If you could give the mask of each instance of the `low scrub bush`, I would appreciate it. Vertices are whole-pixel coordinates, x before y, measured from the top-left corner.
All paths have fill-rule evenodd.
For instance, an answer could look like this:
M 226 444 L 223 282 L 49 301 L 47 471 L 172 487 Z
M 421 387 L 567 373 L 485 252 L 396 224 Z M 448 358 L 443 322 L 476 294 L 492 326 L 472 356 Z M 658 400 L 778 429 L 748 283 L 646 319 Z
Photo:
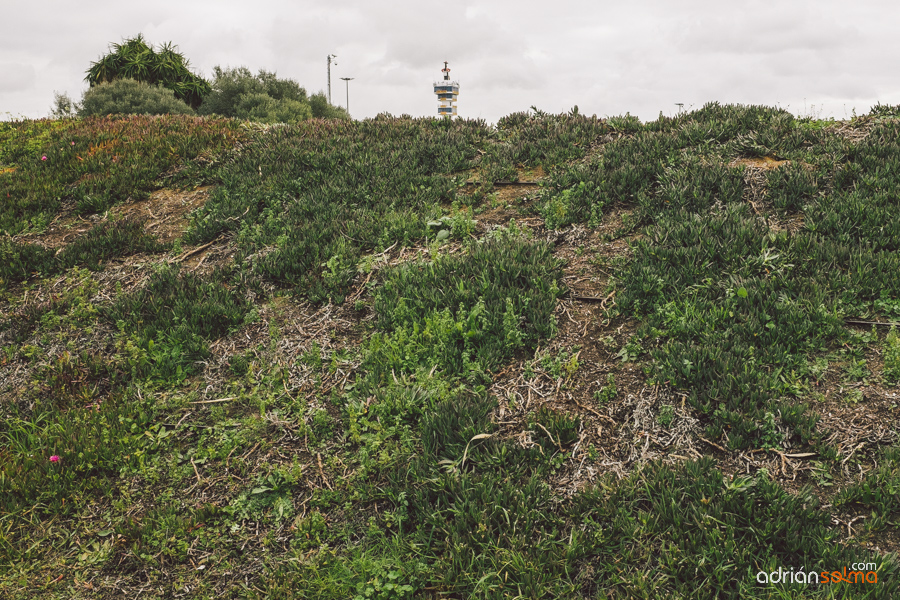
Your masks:
M 58 252 L 48 250 L 37 244 L 19 243 L 8 239 L 0 240 L 0 286 L 12 282 L 23 281 L 34 275 L 48 276 L 64 271 L 74 266 L 79 266 L 98 271 L 102 262 L 114 258 L 123 257 L 142 252 L 159 252 L 165 247 L 156 240 L 155 236 L 145 233 L 141 220 L 123 219 L 118 221 L 109 221 L 98 224 L 66 246 Z
M 79 117 L 104 116 L 115 114 L 124 114 L 161 115 L 165 114 L 192 115 L 195 111 L 183 101 L 176 98 L 172 90 L 154 85 L 129 79 L 118 79 L 110 83 L 102 83 L 91 88 L 85 93 L 78 112 Z

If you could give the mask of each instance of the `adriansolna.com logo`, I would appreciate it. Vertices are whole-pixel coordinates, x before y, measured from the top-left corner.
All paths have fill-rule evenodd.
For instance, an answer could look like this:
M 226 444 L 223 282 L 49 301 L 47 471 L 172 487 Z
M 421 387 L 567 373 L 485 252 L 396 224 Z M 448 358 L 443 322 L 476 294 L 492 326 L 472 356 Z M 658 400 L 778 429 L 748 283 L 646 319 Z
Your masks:
M 861 584 L 868 583 L 873 584 L 878 583 L 877 567 L 876 563 L 853 563 L 849 567 L 844 567 L 840 570 L 828 571 L 806 571 L 803 567 L 798 570 L 791 569 L 786 571 L 779 567 L 777 571 L 768 572 L 760 571 L 756 576 L 757 583 L 764 584 L 835 584 L 840 583 Z

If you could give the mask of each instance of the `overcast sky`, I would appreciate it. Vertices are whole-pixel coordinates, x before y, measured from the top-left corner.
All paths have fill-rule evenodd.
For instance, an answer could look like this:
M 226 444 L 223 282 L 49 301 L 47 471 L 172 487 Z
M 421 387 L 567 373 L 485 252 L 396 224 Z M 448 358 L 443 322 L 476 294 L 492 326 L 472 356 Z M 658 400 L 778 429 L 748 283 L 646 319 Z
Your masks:
M 152 45 L 173 41 L 198 73 L 209 78 L 215 65 L 275 70 L 279 77 L 295 79 L 311 93 L 326 89 L 326 55 L 336 54 L 337 65 L 332 67 L 332 99 L 336 105 L 346 102 L 344 77 L 354 77 L 349 86 L 350 111 L 356 119 L 380 114 L 436 115 L 438 104 L 431 87 L 446 59 L 460 85 L 459 115 L 495 122 L 501 116 L 535 106 L 547 112 L 562 112 L 577 104 L 582 113 L 612 116 L 629 112 L 647 121 L 677 112 L 676 102 L 695 109 L 710 101 L 781 106 L 796 114 L 842 119 L 878 103 L 900 105 L 900 34 L 900 3 L 891 1 L 847 0 L 627 0 L 481 0 L 477 2 L 422 0 L 257 0 L 253 2 L 162 0 L 144 3 L 98 0 L 4 1 L 0 29 L 0 118 L 48 116 L 56 90 L 79 100 L 85 88 L 84 71 L 114 43 L 141 32 Z

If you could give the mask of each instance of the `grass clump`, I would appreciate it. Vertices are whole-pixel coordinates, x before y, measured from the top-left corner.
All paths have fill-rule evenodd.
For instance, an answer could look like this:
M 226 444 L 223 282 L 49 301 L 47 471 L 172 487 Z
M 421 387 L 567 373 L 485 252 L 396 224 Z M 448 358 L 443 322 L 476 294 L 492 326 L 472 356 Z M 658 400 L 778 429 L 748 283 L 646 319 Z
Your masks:
M 835 590 L 798 583 L 758 584 L 756 574 L 780 569 L 810 572 L 832 571 L 859 561 L 873 562 L 874 555 L 836 543 L 837 533 L 830 528 L 830 514 L 818 508 L 820 503 L 807 489 L 796 495 L 788 493 L 762 471 L 755 476 L 726 478 L 714 468 L 712 459 L 705 458 L 676 467 L 657 464 L 638 471 L 612 489 L 601 486 L 573 500 L 572 512 L 580 526 L 582 544 L 593 546 L 586 553 L 594 574 L 585 591 L 589 595 L 611 594 L 622 588 L 649 597 L 669 597 L 685 595 L 694 598 L 768 598 L 775 594 L 798 594 L 802 597 L 830 597 Z M 878 563 L 878 586 L 854 587 L 853 597 L 886 598 L 896 587 L 897 563 L 887 560 Z M 622 569 L 614 559 L 626 555 L 631 566 Z
M 889 518 L 894 518 L 900 511 L 900 449 L 893 447 L 882 450 L 878 466 L 855 483 L 840 490 L 835 499 L 834 504 L 838 507 L 853 507 L 864 508 L 871 511 L 872 522 L 866 524 L 870 530 L 883 528 Z
M 117 349 L 133 376 L 150 377 L 160 382 L 173 381 L 179 382 L 195 370 L 195 362 L 208 356 L 207 341 L 221 336 L 243 321 L 249 311 L 246 301 L 227 284 L 223 273 L 216 273 L 210 281 L 189 273 L 181 274 L 178 266 L 164 266 L 152 275 L 146 286 L 131 294 L 120 296 L 105 312 L 107 318 L 117 325 L 121 333 Z
M 520 348 L 532 348 L 537 341 L 554 334 L 552 314 L 556 299 L 559 295 L 560 263 L 551 256 L 551 249 L 546 243 L 536 243 L 520 238 L 497 238 L 469 245 L 467 254 L 457 257 L 442 257 L 433 262 L 412 264 L 388 271 L 374 301 L 378 327 L 386 333 L 373 335 L 367 364 L 376 378 L 384 378 L 392 371 L 412 373 L 419 369 L 437 368 L 448 377 L 469 376 L 477 379 L 498 366 Z
M 55 392 L 28 408 L 6 403 L 3 408 L 4 417 L 0 426 L 0 441 L 5 449 L 0 465 L 0 506 L 5 514 L 25 518 L 31 511 L 41 516 L 70 514 L 88 496 L 102 495 L 123 468 L 140 464 L 145 453 L 143 440 L 144 432 L 154 415 L 146 405 L 117 386 L 95 407 L 73 406 L 61 403 L 59 393 L 71 398 L 77 390 L 73 386 L 71 367 L 96 370 L 106 368 L 94 358 L 80 361 L 61 358 L 60 365 L 44 386 Z
M 25 280 L 37 274 L 44 273 L 49 274 L 55 271 L 54 253 L 37 244 L 28 244 L 16 242 L 9 238 L 0 239 L 0 288 L 4 288 L 11 283 Z
M 539 166 L 549 169 L 575 159 L 582 158 L 600 136 L 609 133 L 612 129 L 607 122 L 594 116 L 588 117 L 579 113 L 577 107 L 568 113 L 553 115 L 534 109 L 533 113 L 523 112 L 513 113 L 500 119 L 497 124 L 493 142 L 486 146 L 484 155 L 478 164 L 481 181 L 489 185 L 499 180 L 518 181 L 518 169 Z

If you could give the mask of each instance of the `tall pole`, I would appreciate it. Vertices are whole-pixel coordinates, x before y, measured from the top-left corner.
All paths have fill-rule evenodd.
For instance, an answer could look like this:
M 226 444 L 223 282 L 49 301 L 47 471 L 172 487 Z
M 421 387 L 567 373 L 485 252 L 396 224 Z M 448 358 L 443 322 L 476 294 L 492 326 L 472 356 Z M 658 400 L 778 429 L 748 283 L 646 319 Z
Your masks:
M 345 80 L 346 84 L 346 109 L 349 115 L 349 81 L 355 79 L 353 78 L 343 77 L 339 79 Z
M 331 75 L 330 71 L 332 62 L 332 59 L 336 58 L 336 55 L 330 54 L 327 57 L 327 76 L 328 98 L 328 103 L 330 104 L 332 103 L 331 88 Z M 337 65 L 336 60 L 333 64 Z

